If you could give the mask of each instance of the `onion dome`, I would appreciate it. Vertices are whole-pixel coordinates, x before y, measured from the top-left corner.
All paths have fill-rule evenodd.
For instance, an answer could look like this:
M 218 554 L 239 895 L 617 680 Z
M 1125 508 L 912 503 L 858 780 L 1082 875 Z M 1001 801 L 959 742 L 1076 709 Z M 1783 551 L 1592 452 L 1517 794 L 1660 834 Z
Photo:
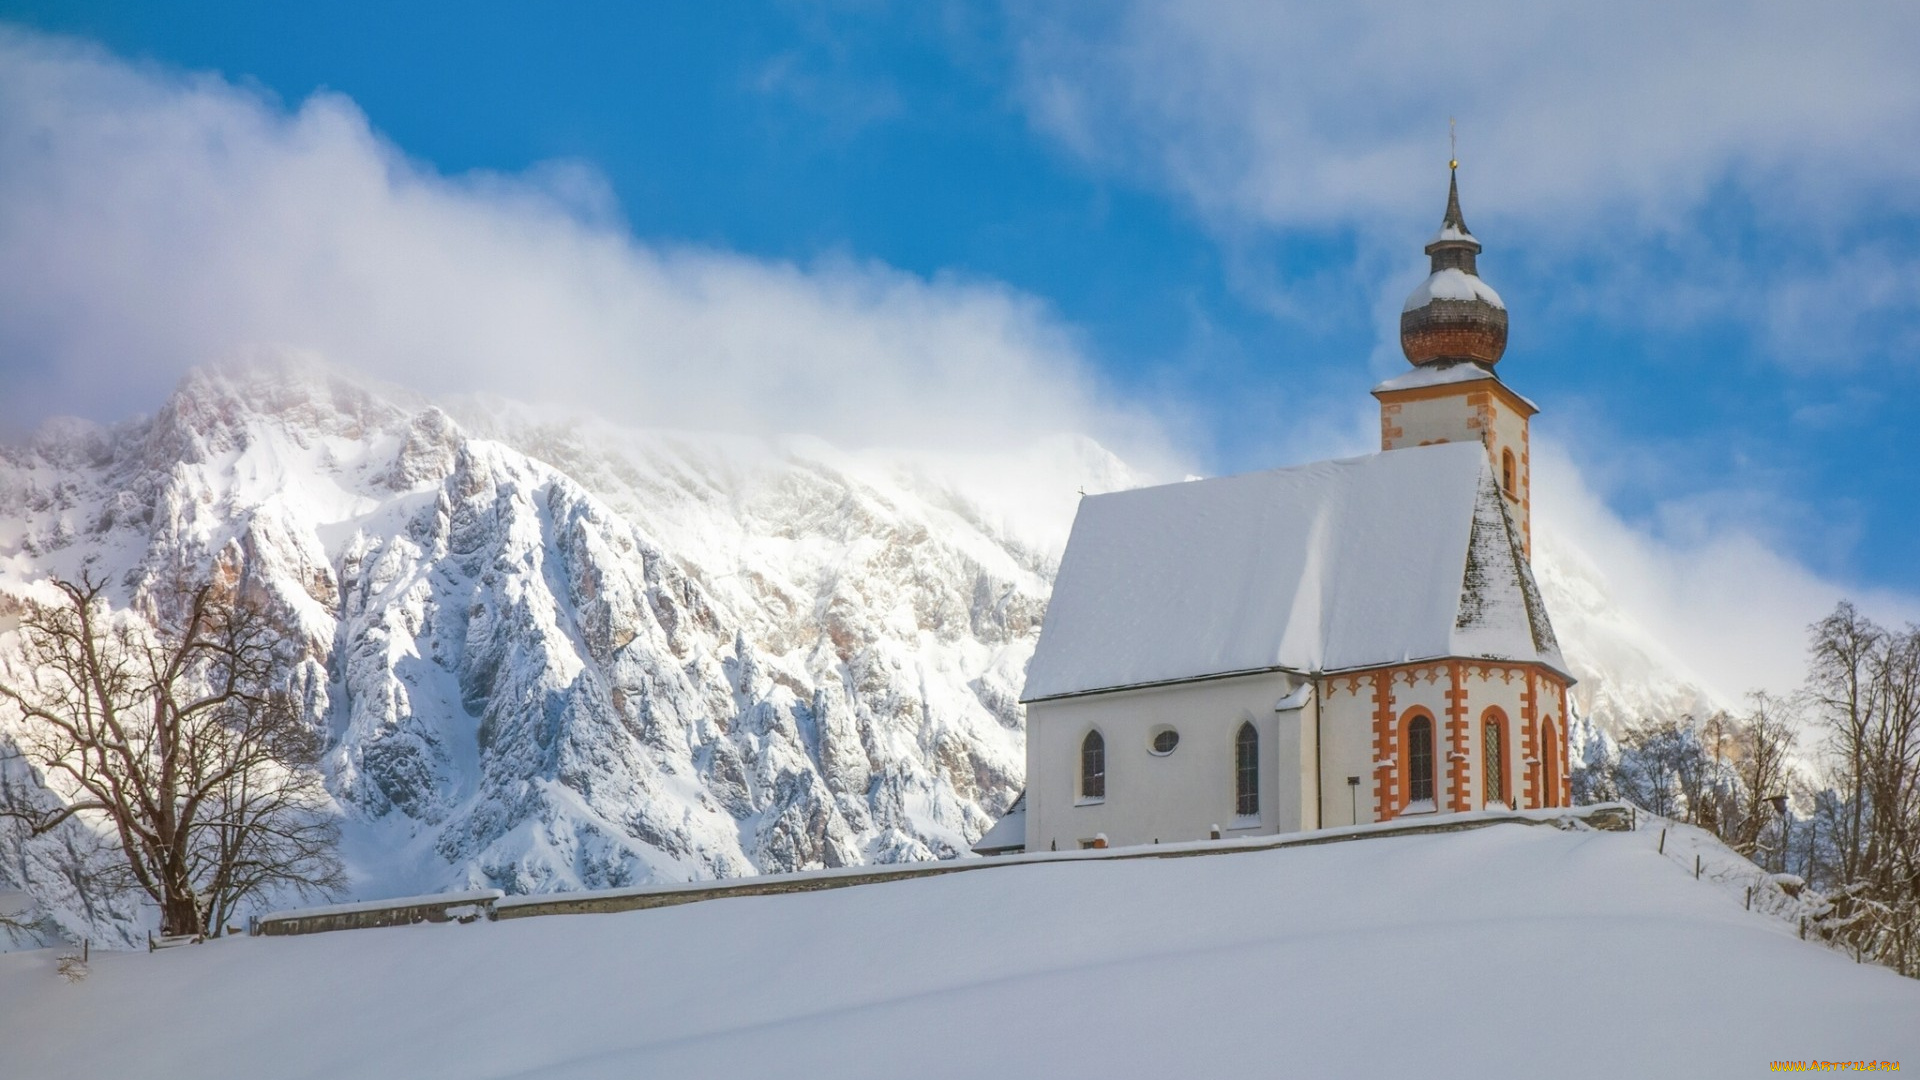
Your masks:
M 1457 187 L 1457 161 L 1450 165 L 1449 197 L 1441 230 L 1424 249 L 1431 259 L 1431 274 L 1406 300 L 1401 318 L 1401 335 L 1404 354 L 1414 364 L 1470 361 L 1490 366 L 1498 362 L 1506 347 L 1509 315 L 1497 293 L 1477 276 L 1476 258 L 1482 247 L 1467 229 L 1460 210 Z

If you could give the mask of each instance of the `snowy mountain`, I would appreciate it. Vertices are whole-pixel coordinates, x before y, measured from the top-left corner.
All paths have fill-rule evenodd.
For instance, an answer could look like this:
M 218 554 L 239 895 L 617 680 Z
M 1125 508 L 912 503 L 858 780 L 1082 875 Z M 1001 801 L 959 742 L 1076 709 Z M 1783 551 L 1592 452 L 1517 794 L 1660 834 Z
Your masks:
M 1613 735 L 1627 724 L 1645 718 L 1693 716 L 1701 719 L 1730 706 L 1689 673 L 1672 651 L 1611 601 L 1606 575 L 1574 538 L 1546 529 L 1536 530 L 1533 564 L 1536 577 L 1567 659 L 1579 681 L 1569 696 L 1576 716 Z
M 766 440 L 626 429 L 501 402 L 430 402 L 311 364 L 192 373 L 156 416 L 105 429 L 73 421 L 52 422 L 27 444 L 0 451 L 0 592 L 22 594 L 50 575 L 109 574 L 130 599 L 175 568 L 227 563 L 305 639 L 296 683 L 330 727 L 329 783 L 347 822 L 349 868 L 363 897 L 486 885 L 527 892 L 955 856 L 1006 808 L 1023 785 L 1021 684 L 1077 495 L 1150 482 L 1096 444 L 1068 436 L 975 457 L 842 451 L 813 439 Z M 1605 724 L 1706 699 L 1643 632 L 1606 606 L 1604 579 L 1574 546 L 1541 538 L 1538 573 L 1587 712 Z M 0 885 L 27 883 L 76 926 L 125 919 L 125 912 L 85 911 L 54 871 L 56 836 L 0 849 Z

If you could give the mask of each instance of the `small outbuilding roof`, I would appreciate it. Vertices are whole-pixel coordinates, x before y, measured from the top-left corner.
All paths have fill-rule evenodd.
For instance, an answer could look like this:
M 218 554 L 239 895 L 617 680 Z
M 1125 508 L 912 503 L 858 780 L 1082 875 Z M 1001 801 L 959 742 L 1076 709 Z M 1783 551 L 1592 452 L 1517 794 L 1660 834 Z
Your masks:
M 1478 443 L 1455 443 L 1404 449 L 1277 470 L 1092 496 L 1082 499 L 1026 680 L 1023 701 L 1268 670 L 1331 672 L 1449 657 L 1540 663 L 1570 678 L 1485 451 Z
M 1025 843 L 1025 794 L 1024 789 L 1006 813 L 972 845 L 972 850 L 979 855 L 991 855 L 1023 850 Z

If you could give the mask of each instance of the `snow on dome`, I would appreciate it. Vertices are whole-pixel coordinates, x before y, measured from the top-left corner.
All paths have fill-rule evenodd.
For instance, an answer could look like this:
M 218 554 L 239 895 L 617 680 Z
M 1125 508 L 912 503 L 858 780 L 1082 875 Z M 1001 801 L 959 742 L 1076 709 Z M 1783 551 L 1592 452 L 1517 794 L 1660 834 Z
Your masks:
M 1435 244 L 1444 242 L 1467 241 L 1478 243 L 1477 239 L 1463 227 L 1447 221 L 1436 234 L 1430 244 Z
M 1436 299 L 1455 300 L 1481 300 L 1504 311 L 1504 304 L 1495 290 L 1478 277 L 1454 268 L 1435 270 L 1407 299 L 1402 312 L 1412 311 L 1425 306 Z
M 1524 559 L 1519 557 L 1483 447 L 1455 442 L 1283 469 L 1091 496 L 1081 502 L 1028 674 L 1023 700 L 1280 668 L 1327 672 L 1450 656 L 1472 656 L 1541 663 L 1567 673 Z

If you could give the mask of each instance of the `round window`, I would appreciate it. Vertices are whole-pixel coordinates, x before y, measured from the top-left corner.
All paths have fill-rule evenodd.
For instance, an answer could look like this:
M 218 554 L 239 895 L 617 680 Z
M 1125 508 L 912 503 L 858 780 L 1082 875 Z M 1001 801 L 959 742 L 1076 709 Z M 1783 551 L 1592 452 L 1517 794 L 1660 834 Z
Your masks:
M 1179 733 L 1171 728 L 1163 728 L 1153 735 L 1151 741 L 1151 747 L 1154 754 L 1164 756 L 1173 752 L 1179 741 Z

